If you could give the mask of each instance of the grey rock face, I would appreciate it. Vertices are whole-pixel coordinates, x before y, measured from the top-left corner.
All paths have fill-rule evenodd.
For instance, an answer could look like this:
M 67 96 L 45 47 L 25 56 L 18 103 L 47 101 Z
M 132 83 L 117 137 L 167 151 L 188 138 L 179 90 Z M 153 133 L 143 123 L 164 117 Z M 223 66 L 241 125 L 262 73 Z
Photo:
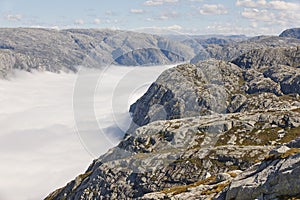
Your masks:
M 144 125 L 153 121 L 160 120 L 189 117 L 203 115 L 209 115 L 213 113 L 242 112 L 254 110 L 275 109 L 284 109 L 291 104 L 285 100 L 289 99 L 298 103 L 297 96 L 290 96 L 286 98 L 285 95 L 292 94 L 300 94 L 300 87 L 299 80 L 300 74 L 299 68 L 289 65 L 274 65 L 258 62 L 249 68 L 245 68 L 243 64 L 238 62 L 235 65 L 229 62 L 214 60 L 208 60 L 194 64 L 184 64 L 168 70 L 161 74 L 157 80 L 139 100 L 130 107 L 134 124 L 133 127 Z M 299 48 L 280 49 L 294 55 L 293 62 L 296 62 Z M 271 53 L 270 57 L 278 55 Z M 277 52 L 277 49 L 270 50 Z M 249 53 L 249 58 L 253 55 Z
M 226 199 L 272 199 L 292 197 L 299 197 L 300 193 L 300 169 L 300 152 L 298 148 L 296 153 L 292 152 L 289 148 L 285 147 L 286 148 L 280 147 L 285 150 L 284 152 L 278 151 L 283 155 L 287 152 L 291 152 L 291 156 L 275 159 L 267 160 L 253 166 L 248 170 L 239 175 L 236 179 L 233 180 L 228 190 L 226 195 Z
M 168 70 L 161 74 L 155 83 L 152 84 L 149 89 L 136 103 L 131 106 L 130 111 L 133 117 L 133 121 L 139 126 L 144 125 L 152 121 L 163 119 L 170 119 L 196 116 L 214 113 L 224 113 L 226 110 L 228 102 L 227 101 L 230 90 L 237 90 L 239 79 L 242 77 L 241 70 L 232 64 L 221 61 L 214 60 L 210 60 L 197 64 L 199 65 L 184 64 Z M 224 83 L 223 77 L 229 82 Z M 221 76 L 226 73 L 226 77 Z M 225 85 L 228 84 L 228 89 Z

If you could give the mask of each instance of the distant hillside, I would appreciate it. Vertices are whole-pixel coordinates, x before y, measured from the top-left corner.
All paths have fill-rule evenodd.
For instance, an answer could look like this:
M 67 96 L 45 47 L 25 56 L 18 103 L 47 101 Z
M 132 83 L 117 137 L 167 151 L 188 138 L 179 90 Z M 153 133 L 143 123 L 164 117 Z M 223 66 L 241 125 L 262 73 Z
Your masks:
M 160 36 L 149 34 L 118 30 L 98 29 L 70 29 L 64 30 L 21 28 L 2 28 L 0 31 L 0 78 L 9 76 L 13 69 L 19 69 L 29 71 L 33 70 L 57 72 L 64 71 L 66 72 L 71 71 L 76 72 L 78 66 L 82 65 L 88 67 L 98 68 L 112 64 L 123 65 L 143 66 L 187 62 L 196 63 L 200 61 L 212 58 L 230 61 L 246 53 L 250 50 L 271 47 L 276 47 L 299 46 L 300 42 L 299 35 L 299 29 L 290 29 L 283 32 L 280 36 L 260 36 L 249 38 L 243 35 L 235 35 L 231 36 L 215 35 L 186 36 L 182 35 L 174 36 Z
M 279 36 L 282 37 L 288 37 L 300 39 L 300 28 L 291 28 L 293 29 L 288 29 L 282 32 Z
M 4 77 L 8 75 L 12 69 L 19 69 L 29 71 L 33 69 L 44 71 L 43 70 L 54 72 L 65 71 L 77 71 L 76 66 L 81 65 L 99 68 L 110 64 L 127 65 L 141 65 L 168 64 L 181 62 L 190 60 L 195 54 L 192 48 L 180 42 L 174 41 L 154 35 L 138 33 L 126 31 L 112 30 L 78 29 L 61 30 L 22 28 L 15 28 L 11 29 L 0 29 L 0 77 Z
M 273 47 L 283 47 L 300 46 L 300 40 L 295 38 L 282 37 L 274 36 L 256 36 L 239 42 L 233 41 L 229 41 L 227 40 L 222 42 L 218 39 L 219 43 L 215 42 L 216 43 L 209 43 L 201 45 L 202 51 L 196 55 L 192 60 L 191 58 L 191 63 L 196 63 L 200 61 L 205 60 L 209 58 L 219 59 L 229 61 L 233 60 L 246 53 L 254 49 L 257 49 Z M 194 50 L 197 47 L 193 46 Z

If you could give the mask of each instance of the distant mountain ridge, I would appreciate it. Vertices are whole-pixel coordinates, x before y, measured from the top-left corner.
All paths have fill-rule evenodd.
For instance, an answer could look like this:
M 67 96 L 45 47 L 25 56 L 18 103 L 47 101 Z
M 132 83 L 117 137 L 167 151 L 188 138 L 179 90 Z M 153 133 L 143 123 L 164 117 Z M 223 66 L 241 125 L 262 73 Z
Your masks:
M 74 29 L 60 30 L 46 29 L 24 28 L 2 28 L 0 31 L 0 78 L 9 76 L 13 69 L 19 69 L 28 71 L 35 70 L 57 72 L 64 71 L 66 72 L 71 71 L 76 72 L 78 66 L 82 65 L 88 67 L 97 68 L 113 64 L 122 65 L 144 66 L 151 65 L 159 65 L 186 62 L 196 63 L 203 60 L 211 58 L 220 59 L 229 61 L 255 48 L 263 48 L 275 46 L 282 47 L 299 45 L 300 41 L 295 33 L 298 29 L 285 30 L 280 36 L 261 36 L 248 38 L 243 35 L 223 36 L 224 35 L 192 36 L 161 36 L 127 31 L 103 29 Z
M 53 72 L 66 71 L 77 71 L 76 67 L 80 65 L 98 68 L 112 64 L 125 65 L 143 65 L 166 64 L 176 63 L 189 60 L 194 56 L 194 52 L 192 48 L 179 42 L 170 40 L 159 36 L 126 31 L 113 30 L 79 29 L 58 30 L 46 29 L 17 28 L 11 29 L 0 29 L 0 76 L 4 77 L 8 75 L 12 69 L 19 69 L 29 71 L 33 69 L 44 71 L 44 70 Z

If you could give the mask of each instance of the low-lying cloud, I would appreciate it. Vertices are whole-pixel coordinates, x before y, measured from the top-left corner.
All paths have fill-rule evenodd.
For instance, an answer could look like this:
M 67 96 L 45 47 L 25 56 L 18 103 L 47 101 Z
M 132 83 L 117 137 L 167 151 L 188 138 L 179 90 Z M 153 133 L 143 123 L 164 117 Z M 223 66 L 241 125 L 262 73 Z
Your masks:
M 78 74 L 56 74 L 47 72 L 39 73 L 16 72 L 16 77 L 9 80 L 0 80 L 0 102 L 2 106 L 0 114 L 0 157 L 2 161 L 0 167 L 0 199 L 7 199 L 14 200 L 23 199 L 28 200 L 41 199 L 55 189 L 63 186 L 77 175 L 84 172 L 93 159 L 117 144 L 130 122 L 128 111 L 129 105 L 145 92 L 150 83 L 165 69 L 171 66 L 163 66 L 142 68 L 136 67 L 117 67 L 113 66 L 104 71 L 97 70 L 85 70 L 80 76 L 97 78 L 97 83 L 93 98 L 93 102 L 85 101 L 86 96 L 76 102 L 91 103 L 94 110 L 94 117 L 87 112 L 87 118 L 80 114 L 74 121 L 74 113 L 85 114 L 80 112 L 80 107 L 76 107 L 72 91 L 78 90 Z M 94 128 L 95 120 L 98 126 Z M 76 94 L 81 94 L 79 89 Z

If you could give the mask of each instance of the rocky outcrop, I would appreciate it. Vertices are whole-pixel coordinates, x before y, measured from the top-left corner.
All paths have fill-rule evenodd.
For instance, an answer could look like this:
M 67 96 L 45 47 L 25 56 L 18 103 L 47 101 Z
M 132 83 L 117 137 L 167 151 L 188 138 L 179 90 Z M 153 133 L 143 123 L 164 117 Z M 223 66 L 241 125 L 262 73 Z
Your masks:
M 93 162 L 86 172 L 78 177 L 63 188 L 51 194 L 47 199 L 60 199 L 64 197 L 68 199 L 97 199 L 106 198 L 129 199 L 142 197 L 146 193 L 155 192 L 174 187 L 192 184 L 219 173 L 228 173 L 235 170 L 244 170 L 263 159 L 274 146 L 299 137 L 299 126 L 300 113 L 293 111 L 273 111 L 262 113 L 244 113 L 206 116 L 153 122 L 137 129 L 132 134 L 128 134 L 120 144 Z M 214 189 L 212 184 L 207 190 Z
M 300 141 L 298 137 L 298 139 L 288 144 L 271 151 L 268 156 L 264 161 L 253 166 L 241 174 L 232 181 L 228 190 L 226 193 L 226 199 L 272 199 L 284 199 L 291 198 L 300 197 L 300 169 Z
M 266 50 L 257 50 L 242 56 L 233 63 L 215 60 L 208 60 L 194 64 L 184 64 L 168 70 L 161 74 L 157 80 L 139 100 L 130 107 L 134 124 L 132 126 L 141 126 L 153 121 L 167 119 L 181 118 L 202 115 L 209 115 L 214 113 L 243 112 L 254 110 L 275 109 L 284 109 L 289 104 L 287 100 L 295 101 L 295 105 L 299 98 L 300 91 L 299 84 L 300 71 L 296 64 L 300 58 L 300 48 L 273 48 Z M 270 60 L 269 58 L 278 65 L 260 59 Z M 245 57 L 252 59 L 249 62 L 244 60 Z M 270 57 L 276 57 L 273 61 Z
M 268 156 L 263 161 L 256 164 L 243 172 L 239 170 L 236 170 L 224 173 L 220 173 L 215 175 L 188 185 L 183 185 L 164 189 L 163 191 L 145 194 L 141 199 L 174 199 L 178 200 L 189 199 L 202 199 L 229 200 L 233 199 L 240 200 L 264 199 L 262 200 L 281 199 L 298 199 L 300 196 L 299 175 L 300 177 L 300 147 L 299 138 L 285 145 L 277 147 L 276 149 L 270 151 Z
M 282 37 L 287 37 L 300 39 L 300 28 L 291 28 L 293 29 L 288 29 L 283 31 L 279 36 Z

